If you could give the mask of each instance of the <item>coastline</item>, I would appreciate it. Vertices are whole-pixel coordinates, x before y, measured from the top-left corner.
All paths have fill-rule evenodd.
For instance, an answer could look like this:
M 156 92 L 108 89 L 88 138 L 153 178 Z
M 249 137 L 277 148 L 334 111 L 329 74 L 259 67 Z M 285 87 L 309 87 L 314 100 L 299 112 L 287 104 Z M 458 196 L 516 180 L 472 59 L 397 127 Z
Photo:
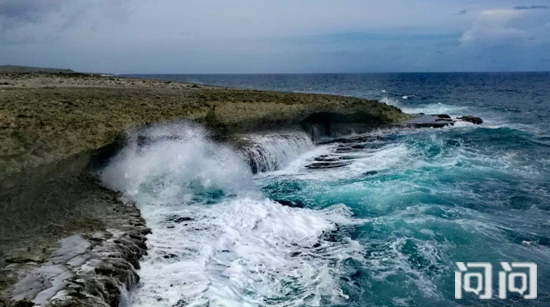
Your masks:
M 349 117 L 341 119 L 350 122 L 373 122 L 378 125 L 395 123 L 412 118 L 399 109 L 376 101 L 343 96 L 251 90 L 242 90 L 174 82 L 81 74 L 17 73 L 0 73 L 0 80 L 0 90 L 0 104 L 2 108 L 0 115 L 0 145 L 0 158 L 3 162 L 0 171 L 0 178 L 27 168 L 55 162 L 88 150 L 96 150 L 114 142 L 115 138 L 131 127 L 174 120 L 188 119 L 203 124 L 220 134 L 274 129 L 296 125 L 313 113 L 332 112 Z M 350 120 L 350 115 L 356 119 Z
M 0 80 L 0 103 L 2 107 L 0 118 L 1 157 L 0 180 L 3 213 L 0 219 L 0 267 L 3 271 L 0 290 L 4 298 L 33 300 L 39 295 L 52 294 L 43 302 L 46 306 L 52 297 L 57 297 L 57 304 L 88 304 L 100 302 L 116 307 L 122 294 L 117 290 L 106 296 L 108 285 L 118 284 L 118 289 L 128 287 L 137 282 L 138 259 L 146 253 L 145 238 L 148 230 L 134 205 L 124 203 L 116 193 L 102 188 L 90 170 L 101 167 L 125 142 L 125 132 L 152 124 L 182 120 L 191 120 L 202 124 L 211 130 L 216 139 L 231 143 L 237 147 L 246 145 L 233 134 L 284 129 L 302 129 L 311 133 L 312 138 L 321 138 L 325 135 L 351 132 L 346 130 L 353 124 L 353 129 L 367 129 L 400 123 L 412 117 L 397 108 L 375 101 L 341 96 L 232 89 L 173 82 L 81 74 L 37 73 L 2 73 Z M 62 262 L 66 278 L 57 283 L 43 280 L 37 291 L 36 280 L 24 280 L 28 276 L 49 265 L 63 249 L 63 240 L 77 236 L 91 243 Z M 84 264 L 74 265 L 68 263 L 75 258 L 94 260 L 96 265 L 87 282 L 78 287 L 75 273 Z

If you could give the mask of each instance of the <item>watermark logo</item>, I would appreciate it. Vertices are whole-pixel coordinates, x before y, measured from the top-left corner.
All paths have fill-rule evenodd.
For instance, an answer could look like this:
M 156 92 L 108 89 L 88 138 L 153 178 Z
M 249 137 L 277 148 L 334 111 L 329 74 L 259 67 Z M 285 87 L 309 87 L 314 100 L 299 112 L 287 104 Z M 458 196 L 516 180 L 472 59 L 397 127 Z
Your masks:
M 516 293 L 526 299 L 537 299 L 537 265 L 534 263 L 515 263 L 501 262 L 502 270 L 498 275 L 498 298 L 502 299 L 506 299 L 509 292 Z M 491 263 L 471 263 L 457 262 L 458 271 L 455 272 L 455 299 L 462 299 L 464 292 L 469 293 L 473 293 L 481 299 L 493 299 L 493 288 L 492 267 Z

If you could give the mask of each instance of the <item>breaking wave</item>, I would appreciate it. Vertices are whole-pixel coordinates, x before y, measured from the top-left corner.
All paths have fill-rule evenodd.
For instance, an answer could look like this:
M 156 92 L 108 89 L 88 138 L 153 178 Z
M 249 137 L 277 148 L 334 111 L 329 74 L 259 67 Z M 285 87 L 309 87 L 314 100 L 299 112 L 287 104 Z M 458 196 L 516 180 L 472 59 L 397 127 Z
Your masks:
M 348 298 L 339 285 L 341 276 L 349 275 L 344 264 L 352 259 L 362 260 L 361 245 L 349 237 L 344 230 L 362 222 L 353 218 L 350 209 L 340 203 L 321 210 L 288 207 L 267 198 L 256 188 L 251 170 L 246 159 L 231 147 L 213 142 L 201 127 L 190 124 L 149 128 L 130 137 L 128 145 L 114 157 L 101 173 L 101 179 L 107 187 L 119 191 L 136 203 L 153 233 L 148 238 L 149 255 L 141 262 L 139 286 L 130 293 L 128 306 L 314 306 L 342 303 Z M 313 144 L 303 133 L 272 137 L 266 136 L 252 136 L 248 139 L 256 144 L 249 152 L 261 170 L 277 169 Z
M 244 152 L 248 159 L 253 172 L 260 172 L 273 171 L 281 168 L 285 166 L 302 154 L 313 149 L 314 145 L 310 135 L 302 131 L 295 132 L 283 132 L 268 134 L 255 134 L 242 136 L 243 139 L 248 141 L 250 145 L 245 148 Z
M 395 106 L 400 108 L 404 112 L 412 114 L 417 114 L 421 113 L 430 114 L 448 114 L 454 117 L 461 116 L 465 114 L 469 114 L 467 107 L 461 106 L 450 105 L 442 103 L 434 103 L 411 106 L 406 104 L 401 103 L 399 100 L 385 97 L 380 100 L 380 101 L 389 105 Z M 405 97 L 401 99 L 406 100 Z
M 480 126 L 464 123 L 441 129 L 386 129 L 325 142 L 314 146 L 305 134 L 287 132 L 247 136 L 237 151 L 231 147 L 213 143 L 199 127 L 184 127 L 182 132 L 159 133 L 150 140 L 137 137 L 134 150 L 130 144 L 104 172 L 106 182 L 137 202 L 153 232 L 149 237 L 150 255 L 142 261 L 141 284 L 131 293 L 129 305 L 140 306 L 478 306 L 481 301 L 473 294 L 456 301 L 454 294 L 455 262 L 463 261 L 499 263 L 503 261 L 534 262 L 538 264 L 538 284 L 550 285 L 550 147 L 548 74 L 500 74 L 444 74 L 199 76 L 206 84 L 213 80 L 224 86 L 244 86 L 289 91 L 317 91 L 383 100 L 410 113 L 445 113 L 453 117 L 471 114 L 483 118 L 484 124 Z M 527 306 L 532 302 L 512 295 L 508 300 L 491 300 L 491 304 Z M 550 293 L 540 286 L 538 303 L 548 305 Z M 196 137 L 164 137 L 180 133 Z M 182 154 L 186 162 L 172 162 Z

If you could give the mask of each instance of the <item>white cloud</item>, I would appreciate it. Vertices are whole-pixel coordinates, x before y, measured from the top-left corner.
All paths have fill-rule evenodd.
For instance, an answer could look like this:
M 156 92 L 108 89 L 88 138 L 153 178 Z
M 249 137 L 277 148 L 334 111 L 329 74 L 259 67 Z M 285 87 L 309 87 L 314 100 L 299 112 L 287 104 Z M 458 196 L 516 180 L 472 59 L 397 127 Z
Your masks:
M 544 27 L 546 18 L 548 18 L 548 14 L 544 13 L 535 12 L 531 10 L 505 9 L 489 9 L 479 12 L 478 16 L 471 28 L 465 31 L 460 39 L 462 45 L 482 44 L 487 45 L 500 45 L 504 44 L 519 45 L 530 45 L 547 41 L 548 37 L 545 31 L 539 31 Z
M 468 30 L 464 32 L 460 40 L 464 44 L 469 44 L 477 42 L 485 43 L 498 42 L 509 40 L 520 39 L 526 35 L 525 31 L 509 26 L 509 22 L 522 16 L 523 12 L 517 10 L 507 9 L 493 9 L 491 10 L 485 10 L 480 12 L 478 17 L 473 26 Z
M 499 19 L 502 20 L 507 18 L 516 17 L 520 15 L 521 13 L 516 10 L 508 9 L 491 9 L 489 10 L 485 10 L 480 12 L 481 15 L 488 16 L 499 16 L 498 20 Z

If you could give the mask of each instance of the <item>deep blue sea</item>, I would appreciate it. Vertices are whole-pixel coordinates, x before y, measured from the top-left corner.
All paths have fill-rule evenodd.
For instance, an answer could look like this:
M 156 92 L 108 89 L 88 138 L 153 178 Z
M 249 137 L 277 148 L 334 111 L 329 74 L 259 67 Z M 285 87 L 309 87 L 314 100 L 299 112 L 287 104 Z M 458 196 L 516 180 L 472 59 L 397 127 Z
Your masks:
M 143 133 L 152 136 L 171 133 L 182 137 L 158 142 L 146 147 L 129 146 L 110 162 L 102 174 L 105 185 L 122 192 L 137 203 L 153 233 L 149 238 L 149 254 L 142 262 L 141 283 L 128 294 L 127 306 L 550 306 L 550 73 L 456 73 L 434 74 L 413 73 L 403 74 L 223 75 L 137 75 L 141 77 L 250 89 L 338 94 L 379 100 L 412 113 L 445 113 L 452 116 L 473 115 L 483 118 L 483 125 L 464 123 L 440 129 L 384 129 L 323 144 L 315 144 L 303 133 L 249 135 L 266 166 L 264 172 L 254 174 L 240 152 L 211 140 L 205 130 L 191 123 L 164 127 L 153 127 Z M 499 272 L 503 271 L 500 262 L 528 262 L 538 264 L 538 298 L 526 300 L 518 293 L 508 292 L 506 299 L 499 298 Z M 492 299 L 481 300 L 476 294 L 464 292 L 462 299 L 455 299 L 455 280 L 456 262 L 483 262 L 492 264 Z M 320 163 L 334 163 L 334 167 L 314 167 Z

